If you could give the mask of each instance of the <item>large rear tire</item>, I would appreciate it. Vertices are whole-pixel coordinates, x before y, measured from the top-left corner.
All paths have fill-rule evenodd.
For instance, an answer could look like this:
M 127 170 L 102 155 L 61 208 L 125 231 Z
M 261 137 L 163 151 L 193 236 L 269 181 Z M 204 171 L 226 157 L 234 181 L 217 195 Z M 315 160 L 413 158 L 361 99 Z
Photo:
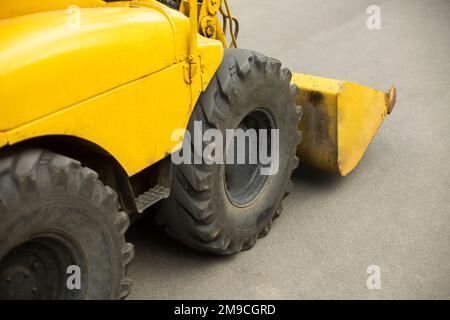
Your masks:
M 132 245 L 125 242 L 124 234 L 129 225 L 129 219 L 126 213 L 120 212 L 116 193 L 110 188 L 102 184 L 94 171 L 80 166 L 79 162 L 60 155 L 38 149 L 33 149 L 3 155 L 0 159 L 0 299 L 117 299 L 124 298 L 129 294 L 131 282 L 126 275 L 126 269 L 134 254 Z
M 201 96 L 196 106 L 188 126 L 189 135 L 194 136 L 194 125 L 196 121 L 201 123 L 203 132 L 209 129 L 219 129 L 225 138 L 227 129 L 279 129 L 279 168 L 276 174 L 264 177 L 258 171 L 262 165 L 259 160 L 257 165 L 201 164 L 181 164 L 174 167 L 171 196 L 162 203 L 162 207 L 157 216 L 157 222 L 164 227 L 169 234 L 192 247 L 212 253 L 228 255 L 249 249 L 254 246 L 258 238 L 265 236 L 270 230 L 273 220 L 282 212 L 282 201 L 288 193 L 291 185 L 290 178 L 292 172 L 297 166 L 296 148 L 301 139 L 298 130 L 298 122 L 301 115 L 301 109 L 295 102 L 298 91 L 297 86 L 290 86 L 291 74 L 288 69 L 281 69 L 281 62 L 252 51 L 226 48 L 223 61 L 207 89 Z M 193 148 L 192 143 L 185 141 L 184 148 Z

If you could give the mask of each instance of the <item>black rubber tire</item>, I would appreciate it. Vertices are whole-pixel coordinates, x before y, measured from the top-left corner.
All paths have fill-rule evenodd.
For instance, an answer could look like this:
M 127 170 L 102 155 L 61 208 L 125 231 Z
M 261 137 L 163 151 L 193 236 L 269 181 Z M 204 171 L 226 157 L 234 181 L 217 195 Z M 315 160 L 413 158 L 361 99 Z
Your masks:
M 282 69 L 279 61 L 255 52 L 238 49 L 225 49 L 223 61 L 207 89 L 201 96 L 195 108 L 187 129 L 192 135 L 194 121 L 202 121 L 203 130 L 214 128 L 221 130 L 223 134 L 226 129 L 235 129 L 237 124 L 256 106 L 264 106 L 272 115 L 280 132 L 280 162 L 278 174 L 270 177 L 260 194 L 252 203 L 244 207 L 233 204 L 227 194 L 227 189 L 224 185 L 224 165 L 190 164 L 174 165 L 171 194 L 167 200 L 163 201 L 161 209 L 157 215 L 157 223 L 165 228 L 168 233 L 191 247 L 216 254 L 230 255 L 249 249 L 254 246 L 258 238 L 265 236 L 270 230 L 273 220 L 282 212 L 282 201 L 289 192 L 292 184 L 290 180 L 292 172 L 298 165 L 296 150 L 302 136 L 298 131 L 298 122 L 301 116 L 301 109 L 295 102 L 299 88 L 290 85 L 292 75 L 288 69 Z
M 82 166 L 75 160 L 40 149 L 30 149 L 4 154 L 0 158 L 0 297 L 8 299 L 12 298 L 37 299 L 123 299 L 130 293 L 131 281 L 126 274 L 127 267 L 134 255 L 133 245 L 125 242 L 124 234 L 129 225 L 129 216 L 119 210 L 117 195 L 112 189 L 102 184 L 95 172 Z M 71 273 L 64 272 L 67 264 L 75 264 L 81 268 L 81 290 L 68 290 L 67 285 L 67 278 Z M 29 283 L 19 285 L 13 281 L 21 268 L 33 281 L 33 293 L 23 290 Z M 33 267 L 29 269 L 28 256 L 33 253 Z M 17 252 L 22 252 L 24 261 L 17 262 Z M 32 244 L 36 252 L 26 251 L 26 245 L 29 251 Z M 47 282 L 49 278 L 56 279 L 54 283 Z M 45 265 L 40 270 L 38 265 Z M 42 245 L 46 244 L 45 251 Z

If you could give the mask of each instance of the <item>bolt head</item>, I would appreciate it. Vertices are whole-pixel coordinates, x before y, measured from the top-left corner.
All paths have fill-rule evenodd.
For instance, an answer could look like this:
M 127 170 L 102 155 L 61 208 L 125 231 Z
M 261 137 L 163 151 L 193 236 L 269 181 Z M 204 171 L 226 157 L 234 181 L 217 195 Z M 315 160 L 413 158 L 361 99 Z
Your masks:
M 37 270 L 40 266 L 41 265 L 39 261 L 35 260 L 36 261 L 33 261 L 32 265 L 32 269 L 35 270 Z

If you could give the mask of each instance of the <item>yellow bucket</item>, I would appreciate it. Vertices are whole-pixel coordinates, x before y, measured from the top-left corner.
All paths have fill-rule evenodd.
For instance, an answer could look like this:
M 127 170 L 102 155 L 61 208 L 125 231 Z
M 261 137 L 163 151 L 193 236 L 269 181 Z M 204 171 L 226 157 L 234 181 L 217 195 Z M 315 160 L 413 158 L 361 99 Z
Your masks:
M 363 156 L 368 146 L 386 117 L 392 110 L 396 101 L 396 89 L 392 86 L 388 92 L 382 92 L 360 85 L 349 82 L 294 73 L 292 83 L 298 86 L 300 91 L 297 103 L 303 107 L 303 116 L 298 128 L 303 132 L 303 139 L 297 152 L 303 163 L 316 168 L 346 176 L 355 168 Z

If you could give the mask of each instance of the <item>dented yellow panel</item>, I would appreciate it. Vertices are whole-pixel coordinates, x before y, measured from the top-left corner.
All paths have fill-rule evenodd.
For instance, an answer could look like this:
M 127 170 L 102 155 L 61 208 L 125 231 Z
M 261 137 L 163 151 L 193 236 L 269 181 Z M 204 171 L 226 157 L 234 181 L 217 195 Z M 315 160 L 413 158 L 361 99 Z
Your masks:
M 303 133 L 303 142 L 299 147 L 298 152 L 304 162 L 319 169 L 339 173 L 344 176 L 351 172 L 358 164 L 367 148 L 386 116 L 392 109 L 395 103 L 395 87 L 388 94 L 350 82 L 298 74 L 294 74 L 292 82 L 300 88 L 298 102 L 303 108 L 304 114 L 299 126 Z

